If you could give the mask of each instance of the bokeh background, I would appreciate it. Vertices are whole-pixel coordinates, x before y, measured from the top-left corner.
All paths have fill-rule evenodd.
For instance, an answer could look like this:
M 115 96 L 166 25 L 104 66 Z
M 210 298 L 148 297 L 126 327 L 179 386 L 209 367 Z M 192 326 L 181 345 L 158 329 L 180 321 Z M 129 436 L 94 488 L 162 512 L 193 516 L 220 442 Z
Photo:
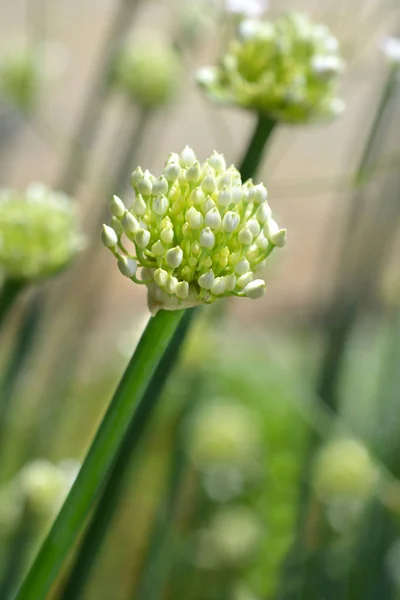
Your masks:
M 267 296 L 261 301 L 228 300 L 219 313 L 203 314 L 183 349 L 181 360 L 165 391 L 163 401 L 134 460 L 108 534 L 100 549 L 83 594 L 84 600 L 167 599 L 225 600 L 302 599 L 386 600 L 400 597 L 400 285 L 399 262 L 400 182 L 400 84 L 381 47 L 383 38 L 400 34 L 400 9 L 396 0 L 271 1 L 265 16 L 272 19 L 287 9 L 302 11 L 327 24 L 339 39 L 346 64 L 341 91 L 347 110 L 331 124 L 277 128 L 257 178 L 266 184 L 277 221 L 288 229 L 288 243 L 269 267 Z M 0 91 L 0 187 L 24 189 L 33 180 L 64 189 L 78 200 L 89 245 L 66 273 L 25 293 L 7 322 L 0 349 L 2 372 L 0 442 L 0 599 L 9 597 L 33 556 L 53 514 L 45 462 L 68 474 L 82 458 L 149 315 L 143 290 L 121 277 L 112 258 L 99 243 L 99 223 L 114 190 L 129 199 L 129 173 L 138 165 L 160 173 L 167 155 L 189 144 L 202 160 L 216 148 L 230 162 L 239 162 L 253 127 L 253 114 L 212 104 L 196 86 L 195 69 L 215 62 L 233 26 L 231 15 L 210 8 L 210 2 L 130 0 L 1 0 L 0 58 L 40 48 L 38 87 L 33 93 L 25 79 L 17 97 Z M 167 107 L 145 110 L 104 83 L 104 59 L 112 28 L 117 27 L 117 45 L 129 39 L 159 40 L 180 48 L 183 72 L 176 79 L 177 95 Z M 15 482 L 32 462 L 40 471 L 39 497 L 27 528 Z M 50 597 L 77 599 L 73 591 L 65 595 L 63 579 Z

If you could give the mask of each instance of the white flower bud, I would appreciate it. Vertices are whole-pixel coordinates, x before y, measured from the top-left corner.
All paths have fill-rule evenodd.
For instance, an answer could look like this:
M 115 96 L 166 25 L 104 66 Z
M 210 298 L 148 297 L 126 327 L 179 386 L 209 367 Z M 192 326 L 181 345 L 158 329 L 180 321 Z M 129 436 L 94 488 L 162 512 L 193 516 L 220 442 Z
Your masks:
M 209 194 L 213 193 L 216 188 L 216 181 L 214 177 L 209 172 L 209 174 L 205 176 L 201 184 L 202 189 L 207 193 Z
M 168 276 L 165 283 L 165 289 L 168 294 L 174 294 L 175 292 L 176 285 L 178 284 L 178 280 L 176 277 L 172 276 Z
M 137 269 L 137 265 L 136 261 L 132 258 L 123 256 L 121 256 L 118 261 L 117 264 L 120 271 L 122 275 L 129 278 L 133 277 L 136 273 Z
M 135 233 L 134 237 L 135 243 L 141 248 L 145 248 L 148 244 L 150 240 L 150 232 L 144 229 L 140 229 Z
M 242 188 L 239 186 L 234 186 L 232 189 L 231 195 L 232 197 L 232 203 L 236 205 L 237 204 L 242 200 Z
M 165 253 L 165 249 L 161 241 L 159 240 L 153 244 L 151 248 L 151 252 L 152 252 L 154 256 L 159 257 L 164 255 Z
M 212 196 L 207 196 L 202 204 L 201 209 L 203 213 L 204 214 L 205 214 L 211 210 L 212 208 L 216 207 L 216 203 L 214 201 L 211 197 Z
M 215 277 L 213 272 L 210 268 L 210 270 L 200 276 L 198 280 L 198 283 L 201 288 L 209 290 L 213 284 L 215 279 Z
M 240 218 L 238 214 L 232 211 L 229 211 L 224 215 L 222 223 L 223 228 L 225 231 L 230 233 L 234 231 L 238 227 L 240 220 Z
M 266 285 L 264 281 L 260 279 L 257 279 L 247 284 L 243 290 L 243 293 L 248 297 L 252 299 L 257 299 L 262 297 L 265 293 L 266 289 Z
M 182 281 L 178 283 L 177 283 L 175 287 L 175 294 L 178 298 L 183 299 L 183 300 L 187 298 L 189 294 L 189 285 L 187 281 Z
M 226 291 L 226 285 L 225 278 L 223 277 L 216 277 L 210 289 L 211 293 L 216 296 L 221 295 Z
M 286 239 L 286 233 L 287 233 L 285 229 L 280 229 L 277 223 L 273 219 L 269 219 L 264 226 L 264 234 L 275 246 L 282 247 L 284 246 Z
M 204 219 L 202 214 L 198 211 L 194 209 L 194 212 L 190 215 L 189 222 L 190 227 L 194 230 L 200 229 L 203 225 Z
M 154 275 L 154 279 L 158 286 L 163 287 L 164 287 L 168 278 L 168 272 L 161 268 L 159 268 L 155 270 Z
M 125 233 L 136 233 L 140 228 L 139 224 L 137 220 L 134 215 L 128 211 L 125 211 L 125 213 L 121 221 Z
M 169 249 L 166 254 L 166 261 L 169 267 L 173 268 L 174 269 L 179 267 L 182 261 L 183 257 L 183 253 L 182 249 L 178 246 L 175 247 L 170 249 Z
M 215 242 L 215 237 L 213 233 L 209 227 L 208 227 L 204 229 L 203 229 L 200 235 L 200 245 L 204 248 L 211 248 L 214 246 Z
M 137 187 L 139 193 L 144 196 L 149 196 L 152 192 L 152 183 L 150 171 L 146 170 L 142 179 L 138 182 Z
M 196 160 L 196 156 L 193 150 L 187 145 L 181 153 L 179 157 L 180 165 L 183 167 L 190 167 Z
M 168 184 L 167 180 L 164 176 L 160 176 L 154 183 L 152 189 L 152 194 L 155 196 L 162 196 L 168 193 Z
M 138 194 L 134 200 L 132 204 L 132 209 L 135 214 L 139 216 L 143 216 L 146 213 L 147 207 L 146 203 L 143 198 L 141 194 Z
M 232 179 L 229 173 L 222 173 L 218 178 L 217 182 L 217 186 L 219 190 L 222 190 L 226 186 L 229 190 L 232 186 Z
M 118 237 L 122 235 L 124 233 L 124 229 L 121 222 L 117 217 L 113 216 L 111 220 L 111 226 L 114 230 Z
M 268 249 L 269 243 L 268 239 L 265 237 L 263 233 L 262 233 L 257 237 L 256 242 L 256 247 L 259 249 L 264 251 Z
M 203 202 L 205 198 L 205 194 L 203 190 L 200 188 L 195 188 L 197 189 L 193 190 L 191 197 L 192 200 L 194 205 L 199 205 Z
M 232 201 L 232 193 L 230 189 L 228 187 L 224 186 L 218 195 L 218 204 L 223 207 L 227 207 Z
M 257 219 L 260 224 L 263 224 L 267 222 L 267 220 L 271 218 L 272 212 L 268 202 L 265 202 L 257 209 L 256 216 Z
M 131 175 L 130 182 L 131 180 L 131 184 L 133 187 L 137 187 L 138 184 L 143 178 L 144 173 L 143 172 L 140 166 L 136 168 Z
M 221 224 L 221 216 L 217 208 L 215 207 L 208 211 L 205 217 L 205 225 L 211 228 L 216 230 L 220 228 Z
M 253 238 L 256 238 L 259 234 L 261 230 L 261 228 L 259 222 L 255 219 L 253 218 L 247 222 L 247 226 L 248 228 L 251 232 L 253 236 Z
M 234 270 L 235 274 L 240 275 L 242 275 L 248 272 L 250 268 L 250 265 L 247 259 L 242 259 L 235 265 Z
M 264 185 L 263 184 L 259 184 L 255 186 L 254 185 L 252 199 L 255 204 L 263 204 L 267 199 L 267 191 Z
M 163 174 L 167 181 L 172 182 L 176 180 L 179 177 L 181 170 L 179 163 L 171 163 L 166 166 L 163 171 Z
M 175 152 L 171 152 L 168 157 L 166 164 L 168 165 L 174 163 L 178 163 L 179 165 L 179 154 Z
M 202 173 L 201 167 L 199 161 L 196 160 L 187 170 L 186 173 L 186 177 L 187 181 L 193 182 L 197 182 L 200 180 Z
M 232 291 L 235 289 L 236 285 L 236 276 L 233 274 L 229 274 L 224 277 L 225 281 L 226 289 L 226 291 Z
M 114 195 L 110 203 L 110 210 L 111 214 L 119 218 L 123 216 L 125 212 L 126 208 L 123 202 L 118 196 Z
M 240 231 L 238 235 L 238 239 L 240 243 L 245 245 L 249 245 L 252 243 L 253 239 L 253 235 L 251 231 L 247 226 Z
M 245 287 L 252 281 L 253 277 L 253 273 L 250 271 L 247 272 L 239 277 L 236 282 L 238 287 L 240 288 L 244 288 Z
M 208 161 L 209 164 L 217 173 L 226 169 L 226 162 L 223 155 L 218 153 L 214 150 L 211 156 Z
M 153 199 L 153 210 L 156 214 L 160 216 L 164 215 L 167 211 L 169 207 L 169 203 L 167 197 L 164 195 L 157 197 Z
M 165 228 L 161 230 L 160 237 L 161 241 L 165 244 L 171 244 L 174 238 L 174 233 L 172 228 Z
M 103 223 L 101 237 L 103 245 L 108 248 L 113 248 L 117 245 L 118 241 L 118 237 L 115 231 L 111 227 L 104 224 Z

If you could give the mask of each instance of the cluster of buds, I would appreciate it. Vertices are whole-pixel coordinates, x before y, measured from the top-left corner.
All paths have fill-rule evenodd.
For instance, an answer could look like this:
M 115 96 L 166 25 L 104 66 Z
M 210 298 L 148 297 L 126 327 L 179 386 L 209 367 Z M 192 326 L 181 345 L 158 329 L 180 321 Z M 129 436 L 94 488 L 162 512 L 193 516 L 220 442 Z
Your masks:
M 110 74 L 112 87 L 121 91 L 129 97 L 131 101 L 145 108 L 155 108 L 163 106 L 172 101 L 179 89 L 179 83 L 183 78 L 182 66 L 177 52 L 167 43 L 160 38 L 152 40 L 147 39 L 125 44 L 117 55 Z
M 65 267 L 83 246 L 84 238 L 80 232 L 77 215 L 76 208 L 72 200 L 63 194 L 51 190 L 40 184 L 35 183 L 30 185 L 25 192 L 6 189 L 0 191 L 0 275 L 9 278 L 20 280 L 34 280 L 52 275 Z
M 254 185 L 250 179 L 243 184 L 238 170 L 233 166 L 227 167 L 223 156 L 215 152 L 201 165 L 192 149 L 187 146 L 180 154 L 172 153 L 168 159 L 162 175 L 156 179 L 147 169 L 144 173 L 139 166 L 132 174 L 131 181 L 136 196 L 128 210 L 121 199 L 115 196 L 111 202 L 112 226 L 103 225 L 102 240 L 117 258 L 121 273 L 136 283 L 147 285 L 149 310 L 154 314 L 160 309 L 175 310 L 204 303 L 209 304 L 222 297 L 231 296 L 258 298 L 265 293 L 265 281 L 254 278 L 255 272 L 262 266 L 275 247 L 284 245 L 287 231 L 280 228 L 272 218 L 267 199 L 267 191 L 263 184 Z M 124 241 L 124 236 L 133 244 L 134 250 L 132 254 Z M 138 267 L 143 267 L 139 278 Z
M 228 50 L 217 67 L 206 67 L 199 70 L 197 79 L 213 100 L 239 106 L 268 115 L 271 119 L 292 124 L 303 123 L 330 119 L 342 112 L 344 105 L 338 94 L 340 79 L 339 75 L 343 69 L 343 63 L 339 55 L 337 40 L 324 25 L 314 25 L 305 14 L 288 13 L 273 22 L 254 20 L 245 20 L 240 23 L 237 39 L 233 40 Z

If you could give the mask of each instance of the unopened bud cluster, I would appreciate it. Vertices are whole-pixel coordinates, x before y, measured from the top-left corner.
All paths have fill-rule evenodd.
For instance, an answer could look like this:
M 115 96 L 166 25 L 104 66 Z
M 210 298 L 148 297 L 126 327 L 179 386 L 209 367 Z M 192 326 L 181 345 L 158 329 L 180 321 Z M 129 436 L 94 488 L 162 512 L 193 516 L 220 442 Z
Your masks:
M 32 280 L 49 276 L 57 272 L 66 266 L 83 246 L 83 237 L 80 232 L 76 210 L 73 201 L 62 194 L 51 190 L 40 184 L 32 184 L 23 192 L 5 189 L 0 191 L 0 276 L 21 280 Z
M 271 119 L 294 124 L 325 120 L 335 117 L 343 110 L 343 102 L 338 96 L 340 74 L 343 69 L 343 63 L 340 57 L 337 40 L 324 25 L 313 24 L 306 15 L 295 13 L 287 13 L 273 22 L 254 20 L 245 20 L 240 23 L 237 38 L 232 43 L 218 66 L 202 68 L 198 73 L 198 80 L 214 100 L 236 105 L 268 115 Z
M 179 89 L 183 75 L 182 68 L 177 52 L 167 43 L 159 38 L 154 39 L 138 40 L 133 43 L 127 43 L 120 51 L 117 56 L 111 72 L 111 82 L 115 89 L 119 89 L 124 93 L 135 103 L 145 108 L 156 108 L 168 104 L 175 96 Z
M 149 308 L 153 314 L 160 309 L 174 310 L 203 303 L 210 304 L 220 297 L 231 296 L 258 298 L 265 293 L 265 281 L 255 278 L 255 273 L 276 246 L 284 246 L 286 233 L 272 218 L 267 199 L 267 190 L 262 184 L 254 185 L 250 179 L 243 184 L 238 170 L 233 166 L 227 167 L 223 156 L 215 152 L 201 165 L 190 147 L 186 147 L 180 154 L 172 153 L 168 159 L 162 175 L 158 178 L 138 167 L 130 178 L 136 197 L 128 210 L 121 199 L 114 196 L 111 205 L 112 218 L 111 226 L 103 226 L 102 241 L 117 257 L 120 271 L 135 282 L 147 285 Z M 130 252 L 124 243 L 124 236 L 133 243 L 134 252 Z M 136 276 L 138 267 L 142 267 L 141 277 Z

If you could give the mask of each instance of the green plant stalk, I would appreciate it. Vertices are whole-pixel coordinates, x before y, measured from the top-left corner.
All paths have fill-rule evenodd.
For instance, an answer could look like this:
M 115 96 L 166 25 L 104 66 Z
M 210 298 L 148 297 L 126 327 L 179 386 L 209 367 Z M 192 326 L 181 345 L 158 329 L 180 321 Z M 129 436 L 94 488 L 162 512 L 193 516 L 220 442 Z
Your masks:
M 248 179 L 256 176 L 260 165 L 268 142 L 278 122 L 261 113 L 257 115 L 257 121 L 247 149 L 241 161 L 239 169 L 243 182 Z
M 3 283 L 2 287 L 0 291 L 0 329 L 1 329 L 12 307 L 23 288 L 24 288 L 25 284 L 23 281 L 10 278 L 7 278 Z
M 130 361 L 88 452 L 78 476 L 63 506 L 43 544 L 20 589 L 16 596 L 16 600 L 35 600 L 44 599 L 49 591 L 77 537 L 116 456 L 120 445 L 138 408 L 138 404 L 147 387 L 183 316 L 184 311 L 161 311 L 151 318 L 133 356 Z
M 150 381 L 154 371 L 164 352 L 169 352 L 169 344 L 174 331 L 182 317 L 181 311 L 160 311 L 155 318 L 151 319 L 106 414 L 70 493 L 17 595 L 15 600 L 37 600 L 44 597 L 55 579 L 83 524 L 118 451 L 118 446 L 123 443 L 123 438 L 135 413 L 135 408 Z M 273 127 L 270 122 L 266 122 L 265 117 L 259 116 L 250 144 L 242 163 L 242 178 L 249 177 L 255 174 L 260 163 L 264 149 Z M 185 335 L 184 331 L 179 337 L 179 344 L 183 342 Z M 156 347 L 151 341 L 153 337 L 159 341 Z
M 118 454 L 102 490 L 100 497 L 78 550 L 59 600 L 79 599 L 83 596 L 85 584 L 98 555 L 115 511 L 118 498 L 121 494 L 125 481 L 132 455 L 141 442 L 146 429 L 157 406 L 161 393 L 169 375 L 178 359 L 181 346 L 181 341 L 185 336 L 194 315 L 194 309 L 187 309 L 178 326 L 165 353 L 160 361 L 132 420 L 119 450 Z

